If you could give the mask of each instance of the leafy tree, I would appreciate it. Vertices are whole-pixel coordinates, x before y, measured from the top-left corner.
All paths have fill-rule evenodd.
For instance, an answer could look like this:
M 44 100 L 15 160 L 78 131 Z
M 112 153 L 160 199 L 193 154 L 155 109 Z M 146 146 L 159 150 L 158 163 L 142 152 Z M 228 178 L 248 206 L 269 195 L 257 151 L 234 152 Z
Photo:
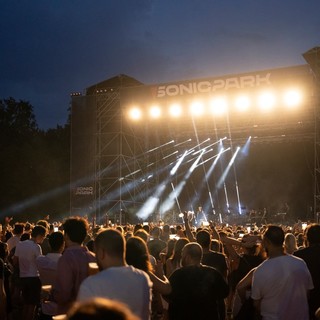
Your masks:
M 50 129 L 46 131 L 39 130 L 31 103 L 24 101 L 17 101 L 13 98 L 0 100 L 0 174 L 2 181 L 0 185 L 0 211 L 1 215 L 19 216 L 24 219 L 35 220 L 48 214 L 57 214 L 68 211 L 69 201 L 68 185 L 69 181 L 69 154 L 70 128 L 68 124 L 63 127 L 59 126 L 55 129 Z

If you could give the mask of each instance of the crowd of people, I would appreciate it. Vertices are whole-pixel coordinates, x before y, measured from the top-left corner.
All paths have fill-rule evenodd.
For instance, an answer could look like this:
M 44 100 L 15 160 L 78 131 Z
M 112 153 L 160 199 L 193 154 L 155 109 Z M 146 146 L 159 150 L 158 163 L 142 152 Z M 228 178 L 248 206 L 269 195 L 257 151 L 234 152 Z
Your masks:
M 92 319 L 147 320 L 172 320 L 215 319 L 219 320 L 282 319 L 320 319 L 320 224 L 310 223 L 305 227 L 301 222 L 291 225 L 253 225 L 247 226 L 210 223 L 203 226 L 193 226 L 186 211 L 183 215 L 183 224 L 171 225 L 160 223 L 113 225 L 97 225 L 82 217 L 70 217 L 60 223 L 54 224 L 45 219 L 33 223 L 13 222 L 7 218 L 1 226 L 0 257 L 0 319 L 9 320 L 23 319 L 32 320 L 65 319 L 70 320 Z

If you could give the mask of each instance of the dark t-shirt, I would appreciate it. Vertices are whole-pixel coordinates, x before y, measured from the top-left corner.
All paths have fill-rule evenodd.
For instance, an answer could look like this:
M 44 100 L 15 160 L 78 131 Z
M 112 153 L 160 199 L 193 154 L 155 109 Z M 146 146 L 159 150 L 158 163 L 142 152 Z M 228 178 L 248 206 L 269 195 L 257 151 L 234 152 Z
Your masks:
M 225 275 L 228 269 L 225 255 L 221 253 L 212 251 L 210 251 L 206 253 L 203 253 L 202 264 L 216 268 L 222 275 Z
M 158 260 L 160 259 L 159 255 L 161 251 L 165 248 L 166 248 L 166 242 L 163 241 L 159 239 L 153 239 L 155 240 L 150 240 L 147 244 L 149 252 L 152 256 L 153 256 Z
M 209 320 L 221 319 L 219 315 L 224 313 L 224 304 L 223 299 L 227 297 L 229 292 L 229 289 L 227 284 L 220 272 L 211 267 L 202 265 L 200 266 L 189 266 L 178 269 L 170 276 L 169 280 L 172 287 L 172 292 L 167 298 L 169 305 L 168 312 L 170 320 L 204 320 L 211 319 Z
M 239 257 L 239 264 L 237 269 L 231 272 L 230 276 L 229 277 L 229 281 L 233 290 L 235 290 L 235 289 L 237 285 L 240 281 L 242 279 L 246 276 L 248 272 L 259 265 L 263 262 L 263 259 L 259 256 L 249 255 L 245 254 Z
M 301 258 L 306 262 L 307 266 L 312 277 L 314 288 L 310 291 L 309 306 L 310 312 L 314 317 L 314 313 L 320 306 L 320 245 L 313 245 L 308 247 L 294 252 L 294 256 Z

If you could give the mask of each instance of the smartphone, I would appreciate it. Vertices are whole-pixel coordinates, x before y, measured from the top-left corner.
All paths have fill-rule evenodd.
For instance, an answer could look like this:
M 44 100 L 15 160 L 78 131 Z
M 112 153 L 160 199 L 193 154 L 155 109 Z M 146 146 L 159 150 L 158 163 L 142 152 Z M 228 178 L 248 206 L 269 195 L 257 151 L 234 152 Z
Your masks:
M 58 232 L 59 230 L 59 228 L 58 227 L 54 227 L 54 232 Z

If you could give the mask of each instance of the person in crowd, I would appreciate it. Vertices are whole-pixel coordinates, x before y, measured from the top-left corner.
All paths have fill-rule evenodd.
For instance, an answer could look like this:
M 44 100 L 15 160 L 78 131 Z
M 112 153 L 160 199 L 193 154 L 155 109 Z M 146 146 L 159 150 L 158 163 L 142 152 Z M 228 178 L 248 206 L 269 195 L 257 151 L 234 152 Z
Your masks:
M 166 248 L 160 253 L 160 260 L 163 266 L 164 275 L 165 274 L 167 274 L 166 269 L 166 263 L 168 259 L 172 256 L 175 244 L 177 240 L 178 239 L 174 238 L 168 240 Z
M 50 225 L 47 220 L 43 219 L 44 220 L 38 220 L 36 223 L 36 225 L 40 225 L 44 227 L 46 229 L 47 233 L 47 235 L 43 242 L 41 244 L 42 254 L 45 255 L 50 252 L 49 238 L 50 234 Z
M 33 228 L 31 234 L 31 239 L 24 241 L 20 241 L 16 246 L 14 258 L 14 264 L 19 266 L 20 277 L 21 285 L 21 292 L 23 300 L 23 308 L 22 312 L 24 319 L 29 320 L 33 320 L 35 314 L 36 308 L 40 303 L 41 283 L 39 276 L 39 272 L 36 263 L 36 258 L 43 253 L 40 246 L 46 235 L 47 230 L 42 226 L 38 225 Z
M 7 243 L 0 241 L 0 319 L 7 319 L 7 317 L 11 310 L 11 302 L 10 281 L 10 277 L 12 272 L 9 264 L 7 260 L 8 254 L 8 247 Z
M 216 239 L 211 239 L 210 247 L 210 251 L 211 250 L 215 252 L 223 253 L 224 255 L 223 245 L 221 241 Z
M 245 277 L 241 279 L 237 285 L 232 307 L 232 319 L 237 320 L 256 320 L 256 314 L 251 296 L 251 291 L 253 274 L 256 268 L 252 268 Z
M 10 253 L 12 249 L 16 247 L 17 244 L 20 240 L 20 238 L 24 231 L 24 224 L 22 223 L 15 223 L 13 231 L 13 236 L 7 240 L 8 250 L 9 254 Z
M 23 241 L 31 239 L 31 232 L 24 232 L 21 236 L 20 241 Z M 11 250 L 11 253 L 13 250 L 15 249 Z
M 133 234 L 134 234 L 139 230 L 143 229 L 143 225 L 141 224 L 136 224 L 133 229 Z
M 149 235 L 144 229 L 141 229 L 137 230 L 134 234 L 134 236 L 139 237 L 144 240 L 147 245 L 147 243 L 149 239 Z
M 162 232 L 160 238 L 163 241 L 167 243 L 169 241 L 170 237 L 170 226 L 168 224 L 164 224 L 166 225 L 163 225 Z
M 230 263 L 230 271 L 229 282 L 232 290 L 230 291 L 233 293 L 239 281 L 251 270 L 263 262 L 264 258 L 261 254 L 260 249 L 260 245 L 256 243 L 258 237 L 247 234 L 240 240 L 227 236 L 221 233 L 221 240 L 223 243 L 229 259 Z
M 116 229 L 123 235 L 125 234 L 124 229 L 122 226 L 118 225 L 117 227 L 116 225 Z
M 314 288 L 310 291 L 309 304 L 310 315 L 310 319 L 316 319 L 315 314 L 316 310 L 320 307 L 320 224 L 311 224 L 307 226 L 305 231 L 306 237 L 306 241 L 307 247 L 300 250 L 294 252 L 294 256 L 301 258 L 305 261 L 310 272 L 312 277 Z
M 36 259 L 37 266 L 40 274 L 40 278 L 42 285 L 53 285 L 55 281 L 58 262 L 61 256 L 65 246 L 64 237 L 62 231 L 53 232 L 48 238 L 50 247 L 50 252 L 45 255 L 39 255 Z
M 198 242 L 201 246 L 203 251 L 203 255 L 201 263 L 215 268 L 223 275 L 226 280 L 227 278 L 228 270 L 228 266 L 226 257 L 223 253 L 215 252 L 210 250 L 211 238 L 210 233 L 206 230 L 199 230 L 201 231 L 197 232 L 196 236 L 197 244 Z
M 287 255 L 284 251 L 284 232 L 281 227 L 273 225 L 269 225 L 264 234 L 262 243 L 267 253 L 268 258 L 256 268 L 253 275 L 251 296 L 258 314 L 260 314 L 263 320 L 276 319 L 305 320 L 309 319 L 308 302 L 308 293 L 313 287 L 312 279 L 306 264 L 303 260 L 292 255 Z
M 126 251 L 125 244 L 125 240 L 122 234 L 118 231 L 114 229 L 107 229 L 100 232 L 95 239 L 95 249 L 96 257 L 100 272 L 85 279 L 81 284 L 77 300 L 82 301 L 92 297 L 101 297 L 118 300 L 126 304 L 135 315 L 140 317 L 142 320 L 146 320 L 150 318 L 151 299 L 151 292 L 152 284 L 148 275 L 143 271 L 128 265 L 125 260 Z
M 16 247 L 14 247 L 9 253 L 8 259 L 8 263 L 9 263 L 11 267 L 12 273 L 10 277 L 10 293 L 12 294 L 7 296 L 7 301 L 9 302 L 10 306 L 11 314 L 20 314 L 21 304 L 21 282 L 20 277 L 19 264 L 15 263 L 14 262 L 14 258 Z M 20 240 L 21 242 L 32 239 L 31 238 L 31 232 L 26 232 L 26 231 L 21 235 Z
M 118 301 L 99 297 L 86 300 L 82 302 L 76 302 L 68 312 L 65 319 L 66 320 L 122 320 L 139 320 L 139 318 L 134 315 L 126 305 Z
M 139 229 L 135 232 L 134 236 L 141 238 L 147 245 L 149 238 L 149 234 L 143 229 Z M 150 263 L 151 263 L 153 268 L 155 268 L 157 264 L 157 261 L 154 256 L 152 256 L 149 252 L 149 257 Z M 130 238 L 126 238 L 127 241 Z
M 285 252 L 288 254 L 292 254 L 297 250 L 298 250 L 296 237 L 291 233 L 286 233 L 285 238 L 284 244 Z
M 228 285 L 219 271 L 209 266 L 201 265 L 202 253 L 202 248 L 198 243 L 192 242 L 185 245 L 182 251 L 182 268 L 175 270 L 169 279 L 173 291 L 166 298 L 169 303 L 168 314 L 170 320 L 187 320 L 196 319 L 203 320 L 208 319 L 217 320 L 224 319 L 225 313 L 223 299 L 227 297 L 229 292 Z
M 172 233 L 175 233 L 177 237 L 182 238 L 186 237 L 186 235 L 185 231 L 181 225 L 176 225 L 175 232 Z
M 42 286 L 47 285 L 54 285 L 57 275 L 57 268 L 58 262 L 61 257 L 65 246 L 63 233 L 61 231 L 57 231 L 50 234 L 49 238 L 50 252 L 45 255 L 41 255 L 36 258 L 36 261 L 40 276 Z M 49 300 L 49 297 L 43 297 L 43 301 L 41 301 L 41 319 L 51 318 L 52 315 L 57 315 L 58 311 L 57 303 Z
M 168 279 L 164 276 L 162 263 L 159 260 L 157 265 L 153 267 L 150 262 L 149 253 L 145 242 L 141 238 L 137 237 L 132 237 L 126 241 L 126 260 L 127 264 L 144 271 L 148 274 L 153 285 L 153 291 L 152 306 L 151 310 L 152 314 L 151 318 L 154 319 L 158 317 L 163 314 L 163 307 L 160 294 L 169 294 L 171 291 L 171 287 Z
M 305 237 L 303 233 L 301 232 L 296 235 L 297 243 L 298 250 L 305 248 Z
M 171 256 L 166 262 L 166 276 L 168 277 L 177 269 L 181 267 L 181 261 L 182 251 L 183 247 L 190 241 L 186 238 L 180 238 L 175 243 L 173 252 Z
M 144 224 L 142 227 L 143 231 L 144 229 L 149 235 L 150 233 L 150 225 L 148 224 Z
M 5 284 L 4 286 L 5 281 L 4 276 L 4 270 L 5 266 L 4 262 L 0 257 L 0 318 L 6 320 L 7 318 L 7 294 L 5 290 Z
M 83 244 L 88 232 L 88 223 L 84 218 L 78 217 L 70 217 L 63 224 L 65 245 L 65 249 L 57 264 L 57 277 L 52 289 L 52 295 L 53 301 L 57 302 L 58 306 L 58 313 L 62 314 L 66 312 L 70 306 L 76 299 L 81 282 L 89 275 L 88 263 L 96 261 L 95 255 L 86 248 Z
M 160 260 L 160 252 L 164 249 L 166 248 L 166 242 L 160 239 L 161 233 L 161 228 L 157 226 L 155 226 L 151 231 L 151 236 L 152 240 L 149 240 L 147 244 L 150 254 L 156 258 L 156 260 Z

